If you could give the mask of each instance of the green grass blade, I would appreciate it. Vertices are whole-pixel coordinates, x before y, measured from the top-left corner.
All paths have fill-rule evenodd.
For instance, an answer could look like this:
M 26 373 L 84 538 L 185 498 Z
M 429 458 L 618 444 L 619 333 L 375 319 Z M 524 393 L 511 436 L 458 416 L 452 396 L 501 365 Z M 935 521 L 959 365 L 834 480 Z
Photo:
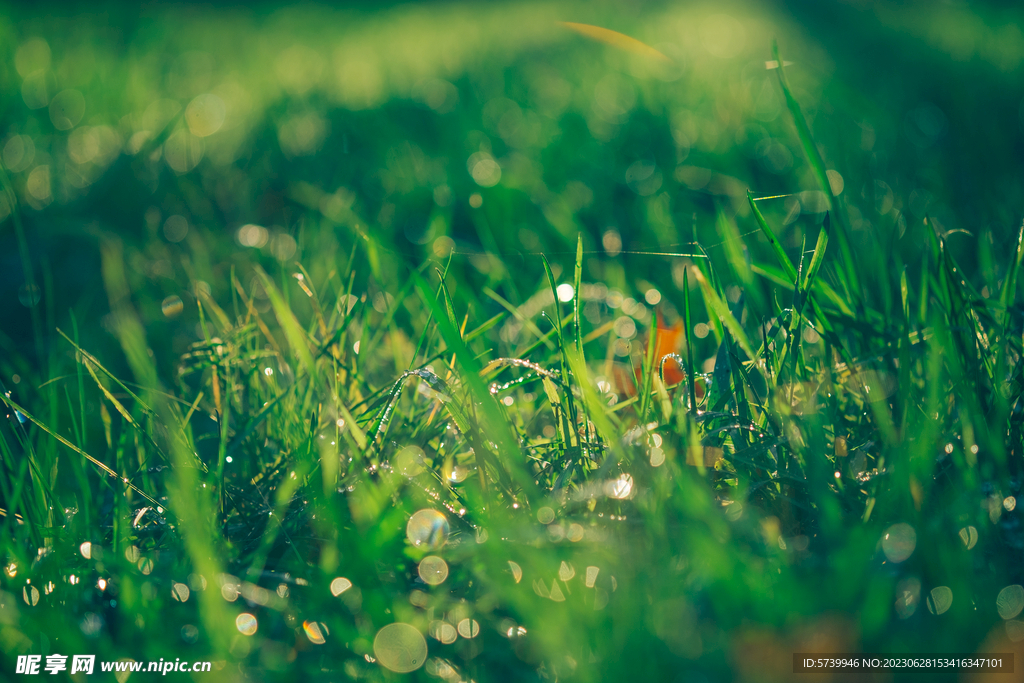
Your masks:
M 753 263 L 750 268 L 752 272 L 763 277 L 773 283 L 783 288 L 791 291 L 795 289 L 794 283 L 790 280 L 788 280 L 785 271 L 769 264 L 763 264 Z
M 783 269 L 785 275 L 791 283 L 795 284 L 798 280 L 798 273 L 792 262 L 786 254 L 781 244 L 758 207 L 752 193 L 748 190 L 747 197 L 757 224 L 760 229 L 767 239 L 771 247 L 773 252 Z
M 284 333 L 292 349 L 315 383 L 317 376 L 317 367 L 311 352 L 306 333 L 298 322 L 289 306 L 272 280 L 261 267 L 256 266 L 255 270 L 270 300 L 272 307 Z
M 1015 254 L 1007 271 L 1000 297 L 1000 304 L 1005 311 L 1003 323 L 1004 327 L 1008 324 L 1010 318 L 1009 309 L 1014 303 L 1016 296 L 1016 286 L 1017 276 L 1019 272 L 1024 254 L 1024 222 L 1022 224 L 1018 234 Z
M 295 385 L 292 385 L 266 403 L 261 410 L 248 421 L 241 431 L 237 433 L 231 441 L 227 444 L 225 454 L 227 457 L 233 455 L 242 444 L 256 429 L 261 424 L 268 418 L 270 414 L 276 407 L 280 401 L 290 394 Z
M 809 127 L 798 102 L 793 95 L 785 74 L 784 63 L 779 55 L 777 43 L 773 41 L 773 57 L 778 65 L 777 74 L 787 107 L 793 117 L 799 140 L 804 153 L 807 158 L 820 189 L 825 195 L 840 227 L 837 237 L 844 266 L 845 274 L 849 280 L 855 293 L 861 294 L 860 279 L 847 238 L 849 229 L 833 195 L 824 162 L 814 140 Z
M 573 316 L 576 353 L 582 357 L 583 351 L 582 332 L 580 316 L 581 286 L 583 255 L 582 233 L 578 237 L 576 255 L 574 277 L 574 283 Z
M 716 228 L 720 237 L 725 240 L 721 245 L 725 252 L 728 261 L 735 275 L 748 287 L 752 284 L 753 278 L 742 248 L 743 242 L 734 218 L 727 214 L 721 207 L 716 210 Z
M 119 240 L 108 239 L 101 242 L 101 270 L 111 309 L 115 319 L 116 334 L 129 365 L 138 383 L 147 389 L 158 389 L 159 382 L 155 367 L 150 357 L 145 335 L 145 331 L 131 302 L 131 295 L 126 275 L 122 244 Z
M 683 281 L 683 293 L 684 299 L 683 320 L 687 351 L 687 365 L 686 372 L 691 413 L 696 413 L 697 405 L 695 388 L 696 372 L 694 365 L 694 357 L 693 352 L 694 348 L 692 324 L 690 294 L 688 280 L 689 266 L 684 268 Z
M 445 306 L 445 311 L 448 317 L 449 322 L 457 331 L 459 328 L 454 307 L 454 303 L 445 283 L 444 276 L 438 269 L 437 272 L 440 282 L 440 290 Z
M 699 284 L 709 309 L 713 310 L 731 334 L 740 347 L 749 358 L 755 357 L 752 347 L 741 325 L 735 318 L 726 304 L 712 288 L 703 275 L 698 272 L 697 276 Z
M 522 324 L 524 328 L 528 330 L 538 338 L 543 338 L 546 336 L 531 319 L 522 314 L 519 308 L 514 306 L 498 293 L 486 286 L 481 289 L 485 295 L 499 304 Z M 548 344 L 549 348 L 555 348 L 549 342 Z
M 450 323 L 436 301 L 434 293 L 417 271 L 410 274 L 415 280 L 415 285 L 424 304 L 434 312 L 434 319 L 446 344 L 463 370 L 463 379 L 471 395 L 481 411 L 481 423 L 486 425 L 488 437 L 497 444 L 504 462 L 490 462 L 502 483 L 511 494 L 512 483 L 510 476 L 526 491 L 532 491 L 534 487 L 533 481 L 520 464 L 522 456 L 507 431 L 505 419 L 500 412 L 495 401 L 480 376 L 482 368 L 475 355 L 470 352 L 455 326 Z M 478 449 L 478 457 L 489 459 L 486 449 Z
M 116 472 L 99 460 L 86 452 L 36 418 L 23 407 L 8 397 L 0 393 L 0 400 L 9 406 L 12 410 L 16 410 L 45 433 L 74 452 L 79 454 L 98 468 L 105 474 L 115 479 L 121 480 L 126 487 L 137 493 L 153 505 L 157 506 L 161 505 L 156 500 L 144 491 L 127 480 L 120 477 Z
M 542 260 L 546 276 L 548 280 L 553 298 L 554 316 L 552 320 L 555 327 L 555 334 L 560 348 L 563 348 L 563 342 L 560 310 L 557 293 L 557 285 L 552 271 L 546 255 L 542 255 Z M 566 379 L 563 375 L 563 381 Z
M 337 406 L 338 410 L 345 422 L 345 428 L 361 450 L 365 450 L 367 446 L 367 438 L 365 434 L 358 424 L 356 420 L 342 402 L 338 401 Z
M 806 292 L 810 291 L 823 262 L 831 230 L 831 226 L 830 213 L 826 212 L 825 218 L 817 239 L 816 245 L 809 264 L 804 274 L 803 281 L 801 285 L 801 291 Z
M 656 319 L 652 318 L 652 322 L 648 338 L 648 342 L 642 372 L 641 400 L 639 414 L 640 424 L 644 426 L 647 422 L 647 416 L 650 408 L 652 387 L 655 370 L 654 368 L 656 360 L 655 355 L 657 339 L 657 328 Z
M 561 316 L 556 283 L 552 270 L 546 256 L 542 255 L 542 260 L 553 298 L 554 316 L 552 323 L 554 327 L 560 355 L 561 378 L 563 385 L 568 386 L 570 375 L 562 330 L 563 323 Z M 572 411 L 571 394 L 566 396 L 569 410 Z M 566 436 L 567 440 L 571 435 L 567 433 Z

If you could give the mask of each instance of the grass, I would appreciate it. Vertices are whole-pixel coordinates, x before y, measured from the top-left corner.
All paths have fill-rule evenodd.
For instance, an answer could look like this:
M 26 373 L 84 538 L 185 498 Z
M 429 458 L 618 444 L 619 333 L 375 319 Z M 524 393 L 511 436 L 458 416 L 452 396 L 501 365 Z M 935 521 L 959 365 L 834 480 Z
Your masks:
M 3 91 L 6 218 L 0 236 L 10 256 L 0 328 L 0 383 L 8 419 L 0 426 L 1 664 L 20 654 L 97 654 L 99 660 L 211 660 L 220 677 L 272 680 L 420 679 L 473 680 L 789 680 L 793 652 L 1018 652 L 1024 591 L 1019 591 L 1022 359 L 1018 280 L 1024 231 L 1007 203 L 1018 169 L 979 132 L 965 132 L 973 104 L 928 90 L 928 78 L 955 53 L 975 59 L 956 83 L 1003 83 L 1024 59 L 997 29 L 1001 18 L 972 13 L 970 46 L 953 7 L 916 34 L 900 7 L 846 16 L 855 34 L 905 39 L 922 77 L 908 104 L 858 82 L 841 40 L 828 49 L 811 37 L 819 14 L 761 15 L 755 8 L 651 8 L 647 20 L 627 26 L 615 7 L 504 5 L 480 9 L 457 7 L 146 15 L 82 27 L 24 14 L 2 26 L 13 47 Z M 955 168 L 961 135 L 992 154 L 976 195 L 965 194 Z M 555 22 L 566 18 L 627 29 L 669 60 L 601 31 L 592 42 Z M 972 207 L 1000 191 L 1004 202 L 972 213 Z

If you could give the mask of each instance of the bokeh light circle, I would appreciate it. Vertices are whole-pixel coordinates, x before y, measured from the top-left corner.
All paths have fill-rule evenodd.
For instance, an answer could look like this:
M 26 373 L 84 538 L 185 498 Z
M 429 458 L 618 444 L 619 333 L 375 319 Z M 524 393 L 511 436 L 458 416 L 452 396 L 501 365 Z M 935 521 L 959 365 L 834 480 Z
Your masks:
M 444 514 L 432 509 L 422 509 L 412 515 L 407 525 L 407 538 L 415 547 L 423 547 L 433 550 L 441 548 L 447 541 L 450 530 L 449 524 Z
M 931 589 L 927 602 L 930 611 L 936 615 L 940 615 L 949 610 L 952 605 L 953 599 L 953 592 L 948 586 L 939 586 Z
M 463 638 L 470 639 L 474 638 L 480 633 L 480 624 L 475 620 L 466 618 L 459 622 L 457 628 L 458 632 Z
M 427 656 L 427 646 L 425 638 L 415 627 L 405 623 L 394 623 L 384 627 L 378 631 L 373 644 L 374 655 L 382 666 L 397 673 L 407 673 L 417 670 L 425 663 Z
M 997 610 L 1001 618 L 1005 620 L 1009 620 L 1014 618 L 1024 611 L 1024 586 L 1018 585 L 1011 585 L 1002 589 L 998 595 L 996 601 Z
M 892 562 L 899 563 L 908 559 L 913 553 L 916 547 L 917 537 L 916 532 L 912 526 L 904 523 L 898 523 L 888 528 L 883 535 L 882 542 L 882 549 L 887 559 Z
M 430 636 L 444 644 L 451 644 L 457 640 L 458 634 L 455 626 L 445 621 L 436 620 L 430 623 L 428 629 Z
M 237 616 L 235 621 L 237 630 L 244 635 L 251 636 L 255 634 L 258 627 L 258 623 L 256 617 L 249 613 L 242 613 Z
M 396 472 L 411 479 L 425 471 L 425 455 L 422 449 L 415 445 L 411 445 L 402 449 L 394 456 L 393 465 Z
M 325 644 L 326 640 L 324 634 L 326 631 L 326 627 L 317 622 L 308 620 L 303 622 L 303 630 L 309 641 L 314 644 L 320 645 Z
M 224 123 L 226 115 L 225 104 L 221 98 L 212 94 L 203 94 L 193 99 L 186 108 L 185 119 L 191 133 L 199 137 L 206 137 L 218 131 Z
M 968 550 L 972 549 L 976 545 L 979 536 L 977 530 L 974 526 L 963 527 L 959 532 L 959 536 Z
M 439 585 L 447 579 L 449 572 L 448 564 L 442 558 L 435 556 L 426 556 L 419 564 L 418 569 L 418 573 L 421 579 L 426 583 L 430 585 Z
M 184 305 L 182 299 L 175 295 L 173 295 L 166 298 L 162 301 L 161 308 L 163 315 L 169 318 L 177 316 L 183 311 Z

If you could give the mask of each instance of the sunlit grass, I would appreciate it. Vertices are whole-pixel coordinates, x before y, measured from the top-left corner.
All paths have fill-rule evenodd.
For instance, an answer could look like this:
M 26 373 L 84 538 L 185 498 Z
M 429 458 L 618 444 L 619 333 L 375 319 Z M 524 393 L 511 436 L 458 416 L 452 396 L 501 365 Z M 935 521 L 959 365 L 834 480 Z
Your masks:
M 0 636 L 4 653 L 95 653 L 101 658 L 212 660 L 219 675 L 392 679 L 394 672 L 455 681 L 720 677 L 787 680 L 793 651 L 964 651 L 1016 647 L 1024 599 L 1013 553 L 1019 548 L 1021 345 L 1017 279 L 1022 255 L 1017 221 L 967 235 L 954 172 L 918 170 L 953 134 L 954 110 L 918 100 L 892 115 L 859 109 L 854 87 L 827 81 L 838 67 L 793 19 L 717 7 L 664 11 L 639 21 L 566 5 L 501 5 L 350 12 L 293 9 L 264 16 L 217 13 L 111 29 L 130 39 L 125 49 L 99 32 L 37 18 L 11 23 L 5 98 L 3 241 L 13 255 L 0 339 L 2 544 Z M 561 21 L 621 30 L 568 30 Z M 991 168 L 993 186 L 1017 172 Z

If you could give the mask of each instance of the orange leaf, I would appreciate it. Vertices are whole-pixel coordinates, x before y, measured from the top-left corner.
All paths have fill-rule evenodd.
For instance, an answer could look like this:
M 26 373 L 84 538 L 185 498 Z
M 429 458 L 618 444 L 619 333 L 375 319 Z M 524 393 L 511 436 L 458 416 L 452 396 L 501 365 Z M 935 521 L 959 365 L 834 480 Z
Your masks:
M 659 368 L 664 357 L 679 350 L 684 330 L 682 321 L 678 321 L 673 327 L 666 327 L 661 311 L 656 309 L 655 346 L 655 368 Z M 664 373 L 664 379 L 667 385 L 671 386 L 682 382 L 685 377 L 682 367 L 675 360 L 671 360 L 665 364 Z M 637 379 L 640 375 L 639 367 L 636 371 Z

